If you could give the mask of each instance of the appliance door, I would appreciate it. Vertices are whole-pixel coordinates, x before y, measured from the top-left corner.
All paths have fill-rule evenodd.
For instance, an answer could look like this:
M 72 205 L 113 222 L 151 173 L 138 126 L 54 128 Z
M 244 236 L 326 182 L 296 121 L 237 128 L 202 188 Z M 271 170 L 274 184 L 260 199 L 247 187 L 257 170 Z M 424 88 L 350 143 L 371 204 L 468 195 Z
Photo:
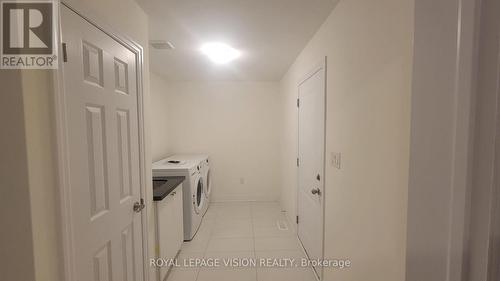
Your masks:
M 193 203 L 193 208 L 196 214 L 200 214 L 202 210 L 205 203 L 204 187 L 203 180 L 200 175 L 196 175 L 192 185 L 194 186 L 193 190 L 192 199 L 193 197 L 192 205 Z
M 210 195 L 211 189 L 211 175 L 210 168 L 208 167 L 206 167 L 204 178 L 205 180 L 205 197 L 208 199 Z

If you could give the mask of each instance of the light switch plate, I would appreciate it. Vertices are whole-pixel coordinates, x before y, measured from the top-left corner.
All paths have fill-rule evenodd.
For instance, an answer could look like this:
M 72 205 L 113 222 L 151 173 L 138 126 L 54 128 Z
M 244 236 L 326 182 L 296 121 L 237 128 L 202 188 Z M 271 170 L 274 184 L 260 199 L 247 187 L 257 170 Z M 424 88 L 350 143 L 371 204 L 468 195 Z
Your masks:
M 341 153 L 339 152 L 331 152 L 331 166 L 332 166 L 338 169 L 341 169 Z

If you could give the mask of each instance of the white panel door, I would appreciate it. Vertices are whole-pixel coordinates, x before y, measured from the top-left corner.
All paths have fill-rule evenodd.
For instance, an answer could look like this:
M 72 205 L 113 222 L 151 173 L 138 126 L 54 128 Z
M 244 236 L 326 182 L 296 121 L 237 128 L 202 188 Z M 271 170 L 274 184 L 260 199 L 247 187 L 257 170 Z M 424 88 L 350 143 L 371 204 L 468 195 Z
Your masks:
M 143 281 L 142 227 L 141 214 L 133 210 L 134 203 L 140 201 L 140 175 L 138 103 L 136 73 L 136 54 L 66 7 L 62 5 L 62 41 L 67 45 L 67 61 L 63 65 L 67 126 L 71 207 L 70 219 L 73 231 L 74 269 L 76 280 L 89 281 Z
M 300 240 L 310 259 L 323 259 L 323 215 L 324 193 L 324 165 L 325 143 L 325 66 L 323 63 L 316 71 L 299 85 L 298 130 L 298 214 L 298 235 Z M 321 268 L 314 268 L 320 278 L 322 274 Z

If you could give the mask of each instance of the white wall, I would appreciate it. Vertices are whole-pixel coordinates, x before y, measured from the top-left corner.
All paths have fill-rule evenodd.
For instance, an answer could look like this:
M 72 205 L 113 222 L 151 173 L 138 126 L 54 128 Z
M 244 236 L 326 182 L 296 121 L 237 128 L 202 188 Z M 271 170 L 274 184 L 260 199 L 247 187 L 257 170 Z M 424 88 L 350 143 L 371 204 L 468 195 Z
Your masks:
M 325 258 L 350 258 L 353 266 L 346 270 L 325 269 L 325 280 L 362 280 L 399 281 L 405 279 L 406 222 L 410 128 L 410 108 L 413 20 L 413 0 L 341 0 L 326 21 L 299 56 L 281 82 L 281 90 L 283 101 L 284 134 L 282 144 L 282 205 L 292 219 L 296 214 L 296 184 L 297 114 L 295 102 L 297 95 L 297 82 L 324 57 L 328 55 L 327 76 L 327 123 L 326 140 L 327 164 L 331 152 L 342 152 L 342 170 L 337 170 L 328 164 L 326 168 L 325 187 L 326 214 L 325 221 Z
M 171 135 L 168 130 L 167 123 L 169 119 L 168 113 L 169 111 L 169 104 L 168 95 L 169 87 L 166 81 L 162 77 L 152 71 L 150 74 L 151 110 L 150 114 L 151 118 L 151 125 L 152 159 L 154 161 L 161 160 L 170 154 L 169 151 L 170 148 L 169 143 Z
M 213 193 L 213 201 L 246 201 L 250 200 L 267 201 L 277 201 L 279 197 L 279 162 L 280 102 L 277 83 L 261 82 L 169 82 L 166 89 L 159 90 L 154 88 L 164 84 L 152 82 L 153 92 L 161 92 L 168 95 L 168 116 L 162 120 L 157 120 L 154 130 L 168 130 L 168 152 L 173 153 L 208 153 L 211 158 Z M 154 104 L 162 99 L 155 94 L 153 99 Z M 153 82 L 158 77 L 153 76 Z
M 2 130 L 2 136 L 0 142 L 1 155 L 0 160 L 0 197 L 4 201 L 0 205 L 0 220 L 3 225 L 0 235 L 0 269 L 3 280 L 35 280 L 35 262 L 33 254 L 33 242 L 31 216 L 30 192 L 26 143 L 26 136 L 21 78 L 20 71 L 6 70 L 1 69 L 0 74 L 0 83 L 2 87 L 2 93 L 0 97 L 0 126 Z

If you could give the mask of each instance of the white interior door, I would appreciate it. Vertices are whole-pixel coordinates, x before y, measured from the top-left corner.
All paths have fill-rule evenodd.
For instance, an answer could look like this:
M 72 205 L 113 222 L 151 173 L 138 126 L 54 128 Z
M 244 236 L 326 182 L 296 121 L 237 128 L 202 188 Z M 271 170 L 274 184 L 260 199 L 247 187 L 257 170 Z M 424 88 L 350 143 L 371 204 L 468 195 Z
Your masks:
M 69 217 L 72 229 L 73 253 L 75 280 L 118 281 L 143 281 L 142 224 L 140 210 L 134 211 L 134 203 L 139 202 L 141 197 L 139 130 L 137 80 L 137 54 L 120 43 L 63 5 L 61 9 L 62 42 L 66 44 L 67 60 L 63 65 L 67 142 L 69 158 L 69 175 L 71 204 Z
M 310 259 L 323 259 L 323 215 L 324 193 L 324 166 L 325 144 L 325 64 L 322 64 L 305 80 L 299 85 L 298 120 L 298 197 L 298 236 Z M 318 276 L 322 276 L 322 268 L 314 268 Z

